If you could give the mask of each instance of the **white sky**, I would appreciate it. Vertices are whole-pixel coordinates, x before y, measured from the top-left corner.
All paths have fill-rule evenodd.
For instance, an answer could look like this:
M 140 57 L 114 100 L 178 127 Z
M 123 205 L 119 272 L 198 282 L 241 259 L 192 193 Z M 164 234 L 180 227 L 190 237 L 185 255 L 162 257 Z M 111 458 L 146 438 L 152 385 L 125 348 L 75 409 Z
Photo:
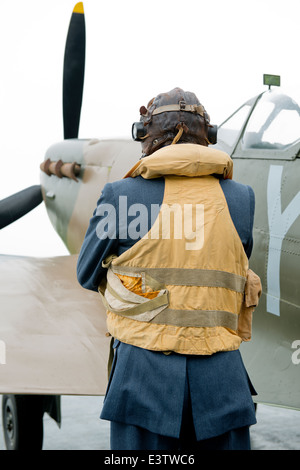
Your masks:
M 136 0 L 85 0 L 84 5 L 87 37 L 85 79 L 79 138 L 131 137 L 131 123 L 139 118 L 139 108 L 157 94 L 178 86 L 196 94 L 210 115 L 212 123 L 220 124 L 223 120 L 248 99 L 264 90 L 262 81 L 264 73 L 281 75 L 282 90 L 299 102 L 299 88 L 300 64 L 298 55 L 299 43 L 299 0 L 252 0 L 248 2 L 240 0 L 216 0 L 212 1 L 192 0 L 153 0 L 145 2 Z M 33 184 L 39 184 L 39 167 L 49 146 L 63 139 L 62 106 L 62 82 L 64 47 L 71 14 L 76 1 L 70 0 L 0 0 L 2 21 L 0 31 L 1 57 L 0 116 L 1 146 L 0 200 Z M 50 256 L 66 254 L 66 250 L 48 219 L 43 203 L 29 215 L 0 231 L 0 252 L 29 256 Z

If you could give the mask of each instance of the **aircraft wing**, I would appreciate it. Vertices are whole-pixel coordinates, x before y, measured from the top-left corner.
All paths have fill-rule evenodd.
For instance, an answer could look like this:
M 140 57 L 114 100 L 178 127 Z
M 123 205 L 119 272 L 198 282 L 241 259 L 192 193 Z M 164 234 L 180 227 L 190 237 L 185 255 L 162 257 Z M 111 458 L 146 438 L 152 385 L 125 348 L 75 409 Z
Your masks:
M 45 394 L 104 395 L 107 383 L 107 366 L 110 338 L 106 336 L 106 313 L 98 294 L 84 289 L 79 285 L 76 276 L 77 255 L 47 258 L 38 258 L 1 255 L 0 262 L 0 393 L 27 394 Z

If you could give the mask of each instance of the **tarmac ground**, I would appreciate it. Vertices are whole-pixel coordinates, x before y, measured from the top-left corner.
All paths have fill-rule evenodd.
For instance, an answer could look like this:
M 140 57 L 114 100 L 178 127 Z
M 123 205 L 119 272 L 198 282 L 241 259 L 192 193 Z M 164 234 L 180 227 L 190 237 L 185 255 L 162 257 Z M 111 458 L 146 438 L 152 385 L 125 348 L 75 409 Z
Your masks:
M 56 422 L 50 418 L 48 414 L 44 413 L 44 433 L 43 450 L 110 450 L 109 443 L 110 427 L 108 422 L 99 419 L 103 401 L 103 397 L 87 396 L 61 396 L 62 423 L 60 429 Z M 251 436 L 252 450 L 300 450 L 300 411 L 264 405 L 258 405 L 257 410 L 257 424 L 251 427 Z M 2 419 L 0 425 L 0 450 L 5 450 L 5 444 L 3 436 Z

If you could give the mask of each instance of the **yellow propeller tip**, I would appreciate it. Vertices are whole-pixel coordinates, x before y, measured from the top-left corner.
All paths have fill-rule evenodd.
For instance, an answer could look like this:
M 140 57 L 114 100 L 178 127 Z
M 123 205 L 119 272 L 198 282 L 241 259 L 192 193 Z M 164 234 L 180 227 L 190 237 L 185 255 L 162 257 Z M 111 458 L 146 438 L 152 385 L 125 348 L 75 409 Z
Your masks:
M 83 2 L 80 2 L 76 4 L 73 10 L 73 13 L 77 13 L 84 14 Z

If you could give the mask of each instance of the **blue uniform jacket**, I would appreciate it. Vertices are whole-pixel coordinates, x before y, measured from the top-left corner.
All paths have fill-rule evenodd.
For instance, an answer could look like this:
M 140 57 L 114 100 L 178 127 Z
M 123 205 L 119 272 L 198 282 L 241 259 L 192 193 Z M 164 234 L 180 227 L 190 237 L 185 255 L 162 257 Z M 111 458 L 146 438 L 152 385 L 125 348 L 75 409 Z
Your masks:
M 160 352 L 153 352 L 115 341 L 114 347 L 115 351 L 114 361 L 103 407 L 101 418 L 144 427 L 152 432 L 173 437 L 179 437 L 183 410 L 188 393 L 191 405 L 194 425 L 197 439 L 207 439 L 239 427 L 250 425 L 256 422 L 254 407 L 251 394 L 256 394 L 247 374 L 239 351 L 222 352 L 207 356 L 198 356 L 174 354 L 166 355 Z M 77 274 L 80 284 L 87 289 L 97 290 L 101 278 L 107 273 L 102 266 L 102 260 L 110 254 L 120 255 L 140 239 L 151 227 L 150 204 L 162 204 L 164 192 L 164 178 L 146 180 L 141 177 L 125 179 L 105 185 L 89 226 L 78 259 Z M 254 211 L 254 194 L 251 188 L 231 180 L 219 180 L 225 195 L 232 219 L 243 244 L 246 254 L 250 257 L 253 242 L 252 235 Z M 129 224 L 136 219 L 137 213 L 124 218 L 125 200 L 128 208 L 136 204 L 144 204 L 148 209 L 148 227 L 136 227 L 134 238 L 125 237 L 122 220 Z M 99 228 L 110 233 L 106 238 L 99 239 Z M 111 209 L 112 219 L 107 218 Z M 114 215 L 118 223 L 113 225 Z

